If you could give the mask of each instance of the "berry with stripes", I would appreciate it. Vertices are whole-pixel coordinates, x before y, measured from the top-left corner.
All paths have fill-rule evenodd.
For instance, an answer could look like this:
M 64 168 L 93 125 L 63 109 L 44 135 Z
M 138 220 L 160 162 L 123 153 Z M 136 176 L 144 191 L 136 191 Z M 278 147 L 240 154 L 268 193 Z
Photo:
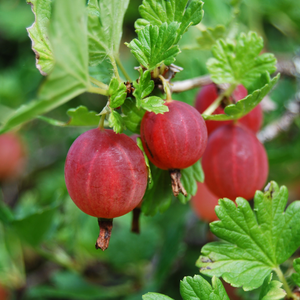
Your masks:
M 252 199 L 256 190 L 260 190 L 265 184 L 268 174 L 268 161 L 266 151 L 253 132 L 240 124 L 229 124 L 221 127 L 216 130 L 210 135 L 206 149 L 202 159 L 202 164 L 205 175 L 205 183 L 212 193 L 221 198 L 225 197 L 234 200 L 238 197 L 242 197 L 248 200 Z
M 141 138 L 145 152 L 152 163 L 159 168 L 170 171 L 172 182 L 172 186 L 175 197 L 181 192 L 187 194 L 180 182 L 180 169 L 187 168 L 196 163 L 203 155 L 207 142 L 207 131 L 205 123 L 200 113 L 193 107 L 183 102 L 173 100 L 169 100 L 164 103 L 170 110 L 163 114 L 156 114 L 152 112 L 146 112 L 141 123 Z
M 123 215 L 133 210 L 141 201 L 146 189 L 147 183 L 147 169 L 144 158 L 143 153 L 132 139 L 124 134 L 117 134 L 111 130 L 92 129 L 79 136 L 72 145 L 68 153 L 65 166 L 65 175 L 66 185 L 71 198 L 80 209 L 87 214 L 99 218 L 100 234 L 95 247 L 104 250 L 108 247 L 109 238 L 112 225 L 112 219 Z

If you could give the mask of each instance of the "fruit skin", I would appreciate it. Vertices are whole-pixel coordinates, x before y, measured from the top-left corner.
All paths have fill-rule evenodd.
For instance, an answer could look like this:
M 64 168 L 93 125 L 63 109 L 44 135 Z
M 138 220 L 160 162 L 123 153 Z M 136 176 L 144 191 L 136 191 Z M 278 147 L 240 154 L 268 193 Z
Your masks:
M 218 220 L 218 218 L 215 212 L 215 206 L 219 204 L 218 203 L 219 198 L 217 197 L 212 193 L 210 191 L 206 186 L 205 183 L 203 183 L 197 182 L 197 191 L 196 195 L 192 197 L 191 201 L 191 205 L 194 211 L 199 218 L 207 222 L 210 222 Z
M 194 164 L 202 157 L 207 143 L 207 131 L 205 123 L 199 112 L 191 106 L 183 102 L 171 100 L 172 101 L 166 101 L 164 105 L 168 106 L 169 111 L 163 114 L 156 114 L 152 112 L 146 112 L 141 123 L 141 138 L 144 149 L 150 161 L 159 168 L 166 170 L 169 169 L 184 169 Z
M 68 153 L 65 166 L 65 178 L 68 191 L 75 204 L 85 213 L 95 217 L 108 219 L 121 216 L 133 210 L 140 202 L 145 192 L 147 184 L 147 169 L 142 151 L 138 147 L 132 139 L 124 134 L 117 134 L 110 130 L 92 129 L 79 136 L 72 145 Z
M 17 135 L 12 133 L 7 133 L 0 136 L 0 181 L 13 179 L 19 175 L 24 167 L 25 163 L 25 152 L 23 143 Z
M 205 182 L 208 188 L 218 197 L 222 198 L 226 197 L 234 201 L 236 197 L 242 197 L 249 200 L 254 196 L 256 190 L 260 190 L 265 184 L 268 174 L 268 161 L 266 152 L 263 146 L 256 137 L 254 133 L 240 124 L 230 124 L 221 127 L 214 131 L 209 138 L 207 147 L 202 159 L 202 165 L 205 175 Z
M 202 114 L 213 102 L 218 96 L 217 86 L 213 83 L 203 87 L 198 94 L 196 98 L 195 104 L 195 108 Z M 258 105 L 246 115 L 237 121 L 244 125 L 251 130 L 256 133 L 258 132 L 261 127 L 263 119 L 263 113 L 260 105 Z M 208 134 L 209 135 L 216 129 L 224 125 L 232 123 L 232 121 L 205 121 L 207 126 Z M 233 93 L 235 100 L 240 100 L 246 97 L 248 93 L 246 89 L 243 85 L 238 85 Z M 214 112 L 213 114 L 224 114 L 224 110 L 220 105 Z

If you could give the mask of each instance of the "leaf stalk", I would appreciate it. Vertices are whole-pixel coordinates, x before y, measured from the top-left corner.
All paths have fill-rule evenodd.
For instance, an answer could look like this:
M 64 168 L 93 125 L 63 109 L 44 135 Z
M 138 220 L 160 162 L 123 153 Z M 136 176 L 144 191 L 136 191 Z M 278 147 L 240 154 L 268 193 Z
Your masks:
M 118 66 L 121 70 L 122 73 L 125 77 L 127 81 L 132 82 L 132 81 L 126 70 L 123 65 L 118 55 L 117 57 L 116 55 L 115 59 Z
M 96 85 L 96 86 L 105 90 L 108 90 L 108 85 L 105 84 L 91 76 L 89 78 L 92 83 Z
M 172 99 L 170 87 L 169 82 L 161 75 L 157 76 L 159 77 L 163 84 L 164 90 L 166 94 L 166 101 L 171 101 Z
M 274 270 L 276 273 L 279 279 L 282 283 L 285 291 L 286 291 L 287 295 L 286 296 L 287 299 L 297 299 L 291 290 L 279 266 L 277 266 Z
M 108 90 L 103 89 L 96 87 L 90 86 L 87 91 L 91 93 L 102 94 L 100 95 L 108 96 Z

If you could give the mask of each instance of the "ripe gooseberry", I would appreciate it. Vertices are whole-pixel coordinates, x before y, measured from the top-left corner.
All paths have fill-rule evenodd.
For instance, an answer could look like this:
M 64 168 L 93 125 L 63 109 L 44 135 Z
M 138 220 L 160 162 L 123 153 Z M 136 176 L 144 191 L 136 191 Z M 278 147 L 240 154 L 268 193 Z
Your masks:
M 203 87 L 197 95 L 195 103 L 195 108 L 202 114 L 213 102 L 218 96 L 218 90 L 216 84 L 212 83 Z M 237 121 L 242 124 L 251 130 L 256 133 L 258 132 L 262 124 L 263 118 L 263 113 L 260 105 L 257 105 L 255 108 L 242 118 Z M 232 123 L 232 121 L 217 121 L 207 120 L 206 123 L 208 134 L 209 135 L 216 129 L 221 126 Z M 246 89 L 243 85 L 238 85 L 233 93 L 233 97 L 235 101 L 241 100 L 246 97 L 248 93 Z M 224 108 L 220 105 L 214 112 L 213 114 L 224 114 Z
M 246 128 L 240 124 L 228 124 L 216 129 L 209 137 L 207 147 L 202 159 L 202 164 L 205 175 L 205 182 L 208 188 L 218 197 L 222 198 L 226 197 L 234 201 L 236 197 L 242 197 L 249 200 L 254 196 L 256 190 L 260 190 L 263 186 L 267 178 L 268 172 L 268 161 L 265 149 L 253 132 Z
M 92 129 L 79 136 L 74 142 L 69 150 L 66 161 L 65 168 L 65 175 L 66 185 L 71 198 L 80 209 L 87 214 L 98 218 L 100 229 L 100 234 L 95 247 L 104 250 L 108 247 L 110 233 L 112 226 L 112 219 L 123 215 L 133 210 L 140 202 L 145 192 L 147 184 L 147 169 L 144 158 L 143 153 L 132 139 L 124 134 L 117 134 L 111 130 Z
M 218 204 L 218 202 L 219 198 L 212 193 L 207 187 L 204 183 L 197 182 L 197 193 L 191 199 L 191 205 L 193 209 L 193 210 L 200 219 L 206 222 L 212 222 L 216 220 L 218 220 L 218 218 L 215 212 L 215 208 Z
M 164 103 L 170 110 L 162 114 L 156 114 L 152 112 L 146 112 L 141 123 L 141 138 L 144 149 L 150 161 L 157 167 L 165 170 L 169 170 L 171 176 L 173 192 L 176 197 L 181 192 L 186 196 L 186 192 L 180 181 L 180 170 L 189 167 L 197 162 L 203 155 L 207 142 L 207 131 L 205 123 L 200 113 L 193 107 L 183 102 L 171 100 L 169 100 Z
M 25 155 L 24 146 L 20 139 L 16 134 L 11 133 L 7 133 L 0 136 L 0 181 L 5 180 L 9 180 L 19 176 L 24 166 L 25 160 Z

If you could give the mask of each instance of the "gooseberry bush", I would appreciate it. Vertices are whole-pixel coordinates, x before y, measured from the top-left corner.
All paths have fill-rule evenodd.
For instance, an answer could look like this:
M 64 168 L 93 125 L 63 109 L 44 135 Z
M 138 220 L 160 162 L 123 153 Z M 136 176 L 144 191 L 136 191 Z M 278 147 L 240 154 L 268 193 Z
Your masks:
M 112 230 L 113 219 L 134 211 L 133 231 L 139 232 L 137 210 L 150 217 L 165 212 L 174 202 L 173 194 L 184 205 L 192 198 L 196 213 L 210 223 L 210 230 L 217 238 L 203 247 L 196 264 L 201 274 L 184 278 L 180 284 L 180 293 L 184 300 L 230 299 L 220 278 L 234 287 L 242 287 L 245 292 L 261 288 L 259 299 L 300 299 L 297 289 L 300 285 L 300 259 L 294 255 L 300 245 L 300 201 L 295 201 L 286 208 L 288 196 L 287 188 L 272 181 L 268 184 L 268 159 L 264 147 L 256 136 L 263 123 L 261 102 L 275 86 L 281 75 L 276 72 L 276 59 L 272 53 L 263 53 L 263 40 L 255 31 L 227 30 L 221 27 L 203 29 L 201 23 L 205 9 L 201 0 L 144 0 L 139 8 L 141 17 L 134 24 L 137 37 L 125 43 L 136 61 L 135 71 L 125 69 L 120 52 L 124 16 L 130 0 L 94 0 L 28 0 L 36 21 L 27 29 L 36 58 L 36 66 L 45 79 L 35 100 L 23 105 L 9 115 L 1 125 L 0 133 L 3 134 L 37 118 L 52 126 L 89 128 L 76 139 L 66 155 L 65 180 L 69 195 L 80 210 L 98 219 L 100 231 L 95 248 L 107 250 Z M 205 64 L 210 75 L 209 81 L 199 92 L 195 100 L 180 98 L 179 89 L 174 80 L 177 73 L 189 72 L 187 68 L 175 64 L 178 55 L 182 55 L 181 42 L 192 27 L 201 29 L 198 48 L 205 47 L 211 49 L 212 55 Z M 86 92 L 106 97 L 106 103 L 97 113 L 82 105 L 67 110 L 68 120 L 64 122 L 44 114 L 52 111 Z M 158 293 L 146 293 L 142 299 L 164 300 L 172 298 Z M 241 2 L 232 1 L 233 22 Z M 285 275 L 282 270 L 282 264 L 290 264 Z M 254 198 L 253 208 L 248 202 Z M 191 89 L 185 86 L 181 91 Z

